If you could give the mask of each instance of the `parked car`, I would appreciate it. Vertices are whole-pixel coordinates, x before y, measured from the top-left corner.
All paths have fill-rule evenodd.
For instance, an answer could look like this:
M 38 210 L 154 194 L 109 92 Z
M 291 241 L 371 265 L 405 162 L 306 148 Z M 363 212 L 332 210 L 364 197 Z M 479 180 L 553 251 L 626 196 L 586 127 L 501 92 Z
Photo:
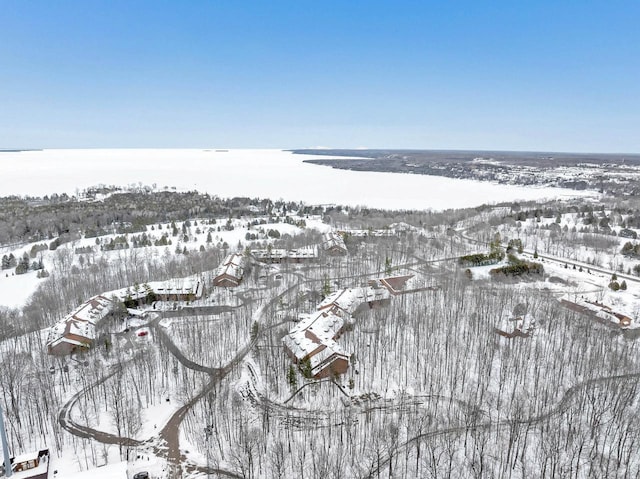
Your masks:
M 143 337 L 149 334 L 149 331 L 147 330 L 141 330 L 137 332 L 137 336 L 142 337 Z
M 137 472 L 133 477 L 133 479 L 149 479 L 149 475 L 148 472 Z

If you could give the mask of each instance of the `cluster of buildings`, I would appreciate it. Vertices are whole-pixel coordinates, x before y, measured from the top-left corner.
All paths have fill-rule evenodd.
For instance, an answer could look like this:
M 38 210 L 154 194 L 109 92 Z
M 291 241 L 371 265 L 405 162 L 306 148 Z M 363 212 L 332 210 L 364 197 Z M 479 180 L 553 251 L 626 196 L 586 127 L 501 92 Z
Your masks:
M 294 363 L 298 364 L 305 375 L 318 379 L 346 373 L 349 365 L 350 355 L 343 350 L 337 341 L 357 312 L 361 309 L 369 309 L 386 304 L 393 296 L 406 293 L 402 288 L 413 275 L 373 279 L 364 287 L 342 289 L 327 296 L 317 307 L 315 312 L 302 316 L 301 321 L 296 324 L 282 340 L 286 351 Z
M 91 347 L 96 338 L 96 325 L 123 303 L 134 314 L 140 306 L 154 301 L 167 302 L 190 302 L 201 298 L 204 293 L 204 283 L 200 278 L 190 277 L 149 283 L 110 292 L 92 297 L 56 323 L 49 331 L 47 346 L 50 355 L 65 355 Z M 253 257 L 258 261 L 264 263 L 301 263 L 318 261 L 320 249 L 330 255 L 347 255 L 347 249 L 342 236 L 334 231 L 324 234 L 322 244 L 288 250 L 271 248 L 252 250 Z M 216 271 L 212 284 L 216 287 L 233 288 L 241 284 L 246 268 L 246 257 L 239 253 L 233 253 L 226 256 Z M 325 343 L 326 337 L 321 335 L 320 343 Z M 342 325 L 332 335 L 337 337 Z
M 575 303 L 562 298 L 561 304 L 567 308 L 586 315 L 604 324 L 614 326 L 618 326 L 622 328 L 630 328 L 639 327 L 639 325 L 632 324 L 632 319 L 628 316 L 619 312 L 615 311 L 610 307 L 597 301 L 589 301 L 585 299 L 581 299 Z
M 314 245 L 293 249 L 288 249 L 268 248 L 252 250 L 251 254 L 258 262 L 271 264 L 290 263 L 301 263 L 314 262 L 319 259 L 321 251 L 332 256 L 343 256 L 349 254 L 342 235 L 334 231 L 324 233 L 322 241 L 319 245 Z
M 199 278 L 182 278 L 156 282 L 152 282 L 138 287 L 121 289 L 92 297 L 79 306 L 49 329 L 47 344 L 48 353 L 54 355 L 65 355 L 91 347 L 96 338 L 96 325 L 111 313 L 122 303 L 128 306 L 145 303 L 152 299 L 158 301 L 192 301 L 203 296 L 204 283 Z
M 117 307 L 122 302 L 129 308 L 133 308 L 155 301 L 166 302 L 189 302 L 199 299 L 203 296 L 205 285 L 201 278 L 195 277 L 188 277 L 154 282 L 109 292 L 91 298 L 78 307 L 50 328 L 47 343 L 48 353 L 54 355 L 66 355 L 91 347 L 96 338 L 96 325 Z M 235 253 L 227 256 L 220 265 L 213 280 L 213 285 L 219 287 L 237 287 L 242 280 L 245 268 L 245 257 L 241 254 Z M 130 312 L 135 313 L 134 308 Z
M 54 355 L 67 355 L 80 350 L 90 348 L 96 339 L 96 325 L 123 303 L 133 315 L 137 312 L 134 308 L 156 301 L 165 302 L 189 302 L 199 299 L 203 296 L 205 286 L 203 280 L 197 277 L 188 277 L 148 283 L 114 291 L 95 296 L 86 301 L 60 320 L 49 330 L 47 344 L 48 353 Z M 227 256 L 218 268 L 213 282 L 213 286 L 224 287 L 237 287 L 243 278 L 245 259 L 243 255 L 235 253 Z

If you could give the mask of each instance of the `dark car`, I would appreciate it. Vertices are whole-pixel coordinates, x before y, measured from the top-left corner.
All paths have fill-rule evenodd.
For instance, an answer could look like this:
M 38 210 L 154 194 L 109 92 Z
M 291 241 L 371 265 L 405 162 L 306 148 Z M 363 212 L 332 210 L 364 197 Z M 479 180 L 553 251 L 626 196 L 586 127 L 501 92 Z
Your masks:
M 138 472 L 140 473 L 136 473 L 133 477 L 133 479 L 149 479 L 149 475 L 148 472 Z

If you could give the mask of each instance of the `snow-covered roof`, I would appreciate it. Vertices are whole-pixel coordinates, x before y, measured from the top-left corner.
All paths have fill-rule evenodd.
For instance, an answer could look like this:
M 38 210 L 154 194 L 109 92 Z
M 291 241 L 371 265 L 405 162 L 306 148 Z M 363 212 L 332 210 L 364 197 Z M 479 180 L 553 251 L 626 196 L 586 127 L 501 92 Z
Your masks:
M 114 296 L 122 302 L 129 297 L 135 300 L 144 298 L 148 295 L 150 290 L 157 294 L 170 295 L 168 294 L 192 295 L 197 298 L 201 296 L 203 291 L 203 284 L 199 277 L 194 276 L 183 278 L 176 278 L 164 281 L 156 281 L 138 285 L 138 288 L 132 287 L 124 288 L 104 293 L 103 296 L 110 297 Z
M 361 298 L 362 298 L 364 302 L 380 301 L 381 300 L 390 298 L 390 292 L 386 289 L 377 289 L 370 287 L 365 288 L 361 288 L 362 294 Z
M 87 342 L 80 341 L 78 340 L 72 339 L 62 336 L 48 343 L 49 348 L 54 348 L 60 344 L 64 344 L 62 343 L 69 344 L 75 346 L 87 346 Z
M 325 338 L 332 340 L 340 331 L 344 324 L 344 320 L 339 316 L 331 312 L 322 311 L 318 311 L 308 315 L 304 319 L 294 326 L 290 332 L 303 331 L 310 331 L 320 339 Z
M 346 354 L 338 344 L 334 340 L 331 344 L 327 345 L 327 347 L 315 355 L 311 357 L 310 361 L 311 369 L 311 374 L 316 377 L 323 370 L 331 366 L 336 359 L 340 358 L 349 361 L 350 355 Z
M 13 464 L 25 462 L 32 460 L 37 460 L 39 456 L 39 452 L 37 451 L 34 451 L 26 453 L 13 457 Z
M 202 283 L 197 277 L 188 277 L 186 278 L 178 278 L 165 281 L 148 283 L 151 289 L 157 294 L 192 294 L 197 297 L 202 295 Z
M 264 259 L 303 259 L 318 258 L 318 250 L 317 246 L 308 246 L 290 250 L 282 249 L 260 249 L 252 250 L 253 255 L 257 260 Z
M 83 337 L 92 340 L 95 338 L 95 325 L 87 322 L 78 321 L 72 320 L 67 320 L 66 325 L 65 333 L 71 334 Z
M 323 347 L 323 345 L 311 338 L 307 337 L 304 331 L 296 331 L 284 336 L 282 340 L 285 346 L 295 358 L 299 361 L 303 360 L 319 348 Z
M 91 298 L 71 312 L 64 320 L 71 319 L 81 321 L 85 321 L 94 324 L 101 320 L 110 312 L 113 305 L 111 300 L 103 296 L 99 295 Z
M 48 450 L 43 450 L 43 451 L 35 451 L 19 455 L 13 458 L 12 463 L 14 469 L 17 464 L 26 463 L 33 460 L 34 462 L 40 458 L 38 466 L 20 471 L 14 471 L 11 477 L 14 479 L 23 479 L 38 478 L 47 473 L 49 462 L 49 457 Z M 42 457 L 40 454 L 42 452 Z
M 323 347 L 338 347 L 334 339 L 340 332 L 344 324 L 344 320 L 340 317 L 330 312 L 322 311 L 318 311 L 307 316 L 292 328 L 288 335 L 283 338 L 284 344 L 298 360 L 302 360 Z
M 219 277 L 225 275 L 229 276 L 238 280 L 242 279 L 244 268 L 245 259 L 243 255 L 238 253 L 234 253 L 227 256 L 218 268 L 216 273 L 216 277 Z
M 353 314 L 362 301 L 359 299 L 363 297 L 361 290 L 363 288 L 355 288 L 353 289 L 349 288 L 347 289 L 343 289 L 332 293 L 323 300 L 317 307 L 318 310 L 321 310 L 335 307 L 349 314 Z
M 322 246 L 324 250 L 337 249 L 341 250 L 346 252 L 347 250 L 345 243 L 341 235 L 336 232 L 332 231 L 324 234 L 323 237 L 323 241 Z
M 110 313 L 113 307 L 113 302 L 105 296 L 98 295 L 91 298 L 79 306 L 66 316 L 60 320 L 49 329 L 48 338 L 47 342 L 49 347 L 54 347 L 63 342 L 75 345 L 86 345 L 86 342 L 81 341 L 69 338 L 68 336 L 72 335 L 85 338 L 90 342 L 95 338 L 95 325 Z

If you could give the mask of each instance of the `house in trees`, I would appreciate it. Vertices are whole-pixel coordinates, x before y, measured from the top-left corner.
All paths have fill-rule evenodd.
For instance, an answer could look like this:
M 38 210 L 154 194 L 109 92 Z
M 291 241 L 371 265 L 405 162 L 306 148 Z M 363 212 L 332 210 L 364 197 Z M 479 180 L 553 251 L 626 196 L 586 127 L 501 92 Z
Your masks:
M 275 264 L 286 263 L 300 263 L 313 262 L 317 261 L 319 255 L 317 246 L 309 246 L 290 250 L 271 248 L 253 250 L 252 254 L 256 260 L 263 263 Z
M 636 329 L 640 328 L 640 324 L 633 322 L 631 317 L 619 311 L 615 311 L 610 307 L 597 301 L 592 301 L 581 299 L 576 302 L 569 301 L 563 298 L 560 303 L 567 308 L 585 315 L 599 322 L 611 327 L 618 327 L 622 329 Z
M 213 281 L 213 285 L 220 287 L 234 287 L 238 286 L 243 276 L 244 271 L 245 259 L 242 254 L 235 253 L 227 256 L 219 267 L 216 273 L 216 276 Z
M 66 355 L 80 349 L 90 348 L 95 338 L 95 328 L 96 324 L 109 314 L 113 308 L 113 303 L 109 298 L 99 295 L 91 298 L 70 313 L 55 324 L 49 331 L 47 343 L 48 353 L 54 355 Z
M 521 338 L 528 338 L 533 335 L 536 327 L 535 319 L 528 315 L 524 315 L 511 318 L 504 318 L 499 326 L 494 328 L 494 332 L 500 336 L 508 339 Z
M 430 288 L 423 288 L 405 291 L 404 286 L 413 275 L 388 277 L 370 281 L 367 286 L 343 289 L 330 294 L 317 306 L 316 312 L 302 316 L 303 318 L 283 339 L 286 352 L 307 376 L 321 378 L 343 373 L 347 371 L 350 357 L 336 342 L 347 324 L 353 320 L 353 316 L 361 308 L 369 309 L 386 304 L 393 296 L 409 292 L 426 290 Z
M 48 475 L 50 453 L 48 449 L 26 453 L 11 459 L 11 465 L 13 473 L 12 478 L 17 479 L 47 479 Z
M 284 346 L 287 353 L 295 363 L 299 364 L 305 375 L 318 379 L 345 373 L 348 368 L 349 357 L 336 342 L 343 330 L 346 321 L 341 317 L 328 311 L 318 311 L 307 316 L 294 327 L 283 339 Z
M 349 252 L 348 251 L 343 238 L 339 233 L 332 231 L 324 234 L 323 237 L 322 248 L 327 254 L 336 256 L 345 255 Z
M 65 355 L 73 352 L 91 347 L 95 339 L 95 328 L 98 323 L 123 303 L 127 308 L 134 308 L 143 303 L 157 300 L 164 301 L 191 301 L 202 297 L 204 288 L 204 282 L 196 276 L 165 281 L 154 282 L 109 292 L 91 298 L 56 323 L 49 331 L 47 343 L 48 353 L 54 355 Z

